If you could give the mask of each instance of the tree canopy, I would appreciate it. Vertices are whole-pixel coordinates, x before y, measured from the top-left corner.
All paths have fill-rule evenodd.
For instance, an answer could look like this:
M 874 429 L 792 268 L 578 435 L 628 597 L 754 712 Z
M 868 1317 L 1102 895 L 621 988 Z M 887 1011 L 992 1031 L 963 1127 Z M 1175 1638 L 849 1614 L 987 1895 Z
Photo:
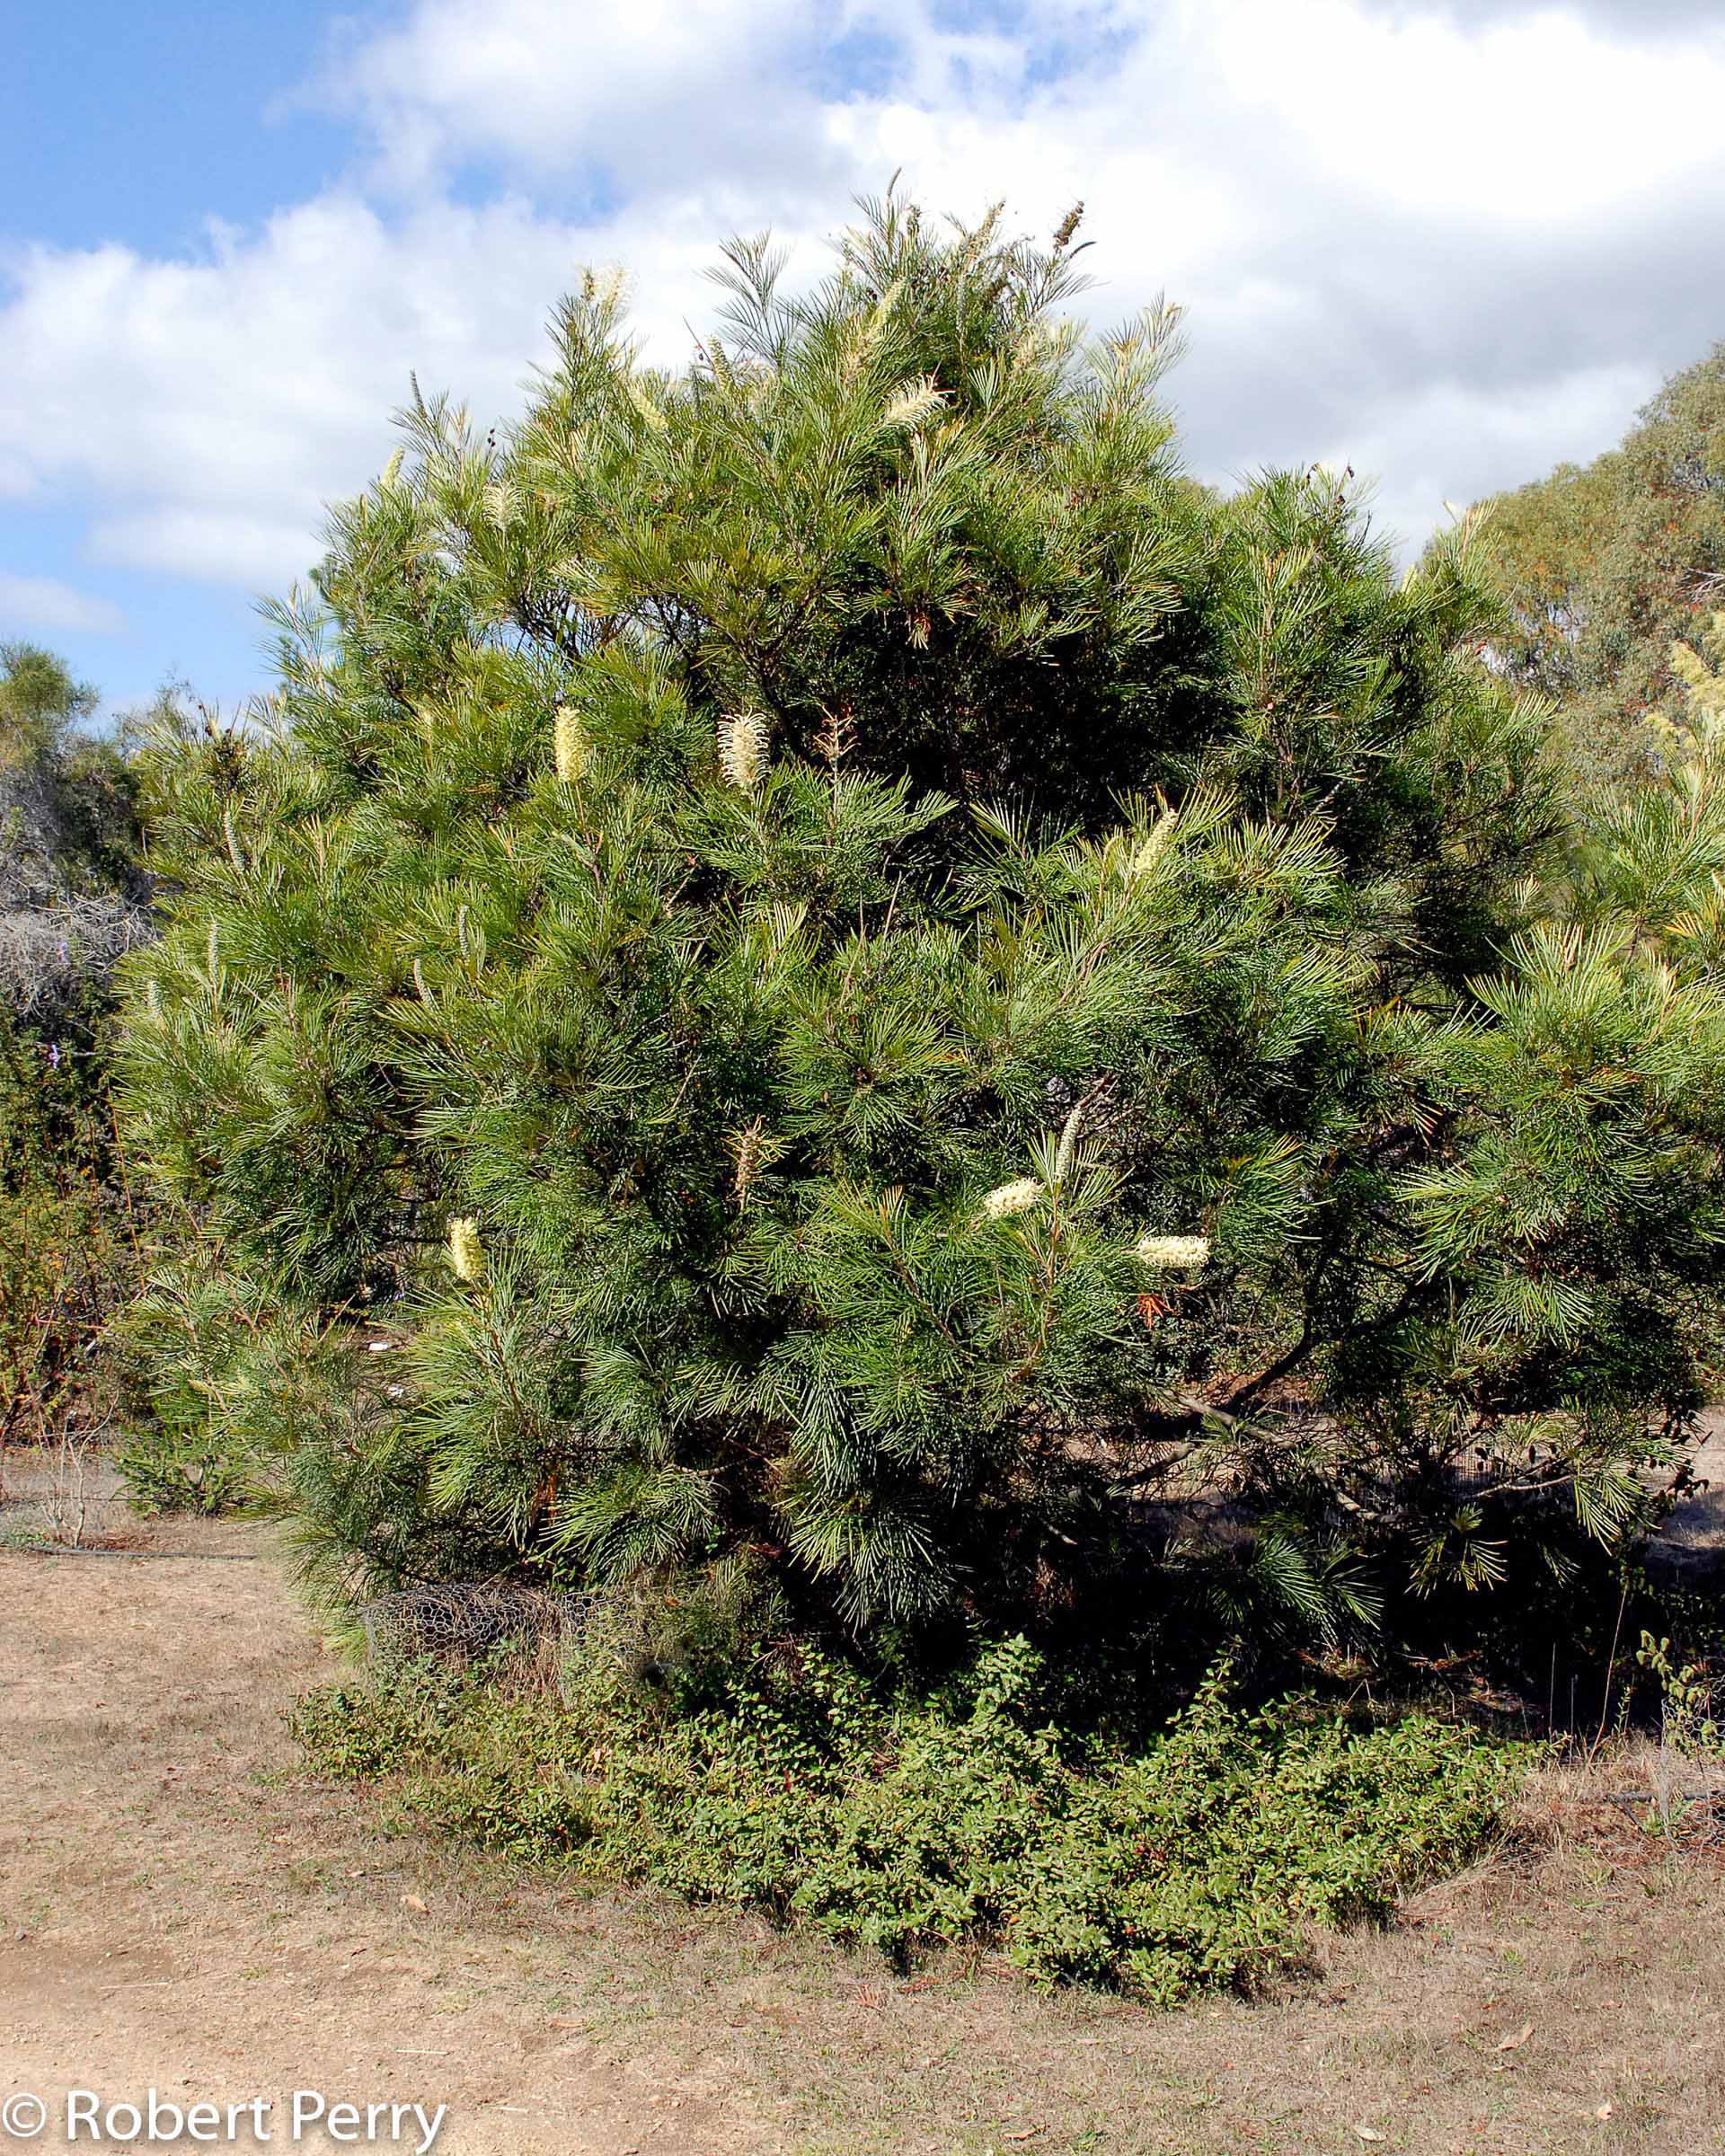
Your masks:
M 1659 720 L 1678 711 L 1683 688 L 1670 659 L 1674 642 L 1693 639 L 1718 605 L 1725 575 L 1725 344 L 1666 383 L 1620 446 L 1583 468 L 1570 464 L 1489 503 L 1488 543 L 1498 560 L 1512 618 L 1497 642 L 1514 679 L 1553 699 L 1561 707 L 1565 729 L 1588 765 L 1606 775 L 1633 772 L 1659 753 Z

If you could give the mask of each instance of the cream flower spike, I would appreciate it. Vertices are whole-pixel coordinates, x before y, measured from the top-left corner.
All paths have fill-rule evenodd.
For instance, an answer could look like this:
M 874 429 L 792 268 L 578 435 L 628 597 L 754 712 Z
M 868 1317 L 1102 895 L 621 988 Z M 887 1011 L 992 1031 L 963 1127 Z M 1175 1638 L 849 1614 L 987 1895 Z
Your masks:
M 719 730 L 719 764 L 727 781 L 745 792 L 752 792 L 758 784 L 766 764 L 767 739 L 766 721 L 759 712 L 748 711 L 728 716 L 721 720 Z
M 981 1212 L 987 1219 L 999 1219 L 1024 1212 L 1035 1206 L 1045 1191 L 1041 1180 L 1034 1177 L 1017 1180 L 999 1186 L 988 1192 L 983 1201 Z
M 476 1222 L 472 1216 L 453 1217 L 449 1224 L 447 1249 L 451 1265 L 458 1278 L 471 1285 L 477 1285 L 484 1277 L 485 1265 L 484 1253 Z
M 572 782 L 582 775 L 587 762 L 588 743 L 580 713 L 570 704 L 560 704 L 555 710 L 553 738 L 556 778 L 561 782 Z
M 1156 1270 L 1199 1270 L 1208 1262 L 1211 1248 L 1210 1238 L 1199 1235 L 1158 1235 L 1146 1234 L 1134 1247 L 1134 1254 L 1141 1262 Z

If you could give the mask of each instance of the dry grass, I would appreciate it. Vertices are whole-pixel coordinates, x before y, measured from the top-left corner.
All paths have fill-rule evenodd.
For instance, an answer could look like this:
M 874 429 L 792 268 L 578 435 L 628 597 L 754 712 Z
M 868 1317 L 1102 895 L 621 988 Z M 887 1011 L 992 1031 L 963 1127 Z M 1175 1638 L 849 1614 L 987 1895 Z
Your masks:
M 1669 1833 L 1644 1831 L 1645 1807 L 1598 1801 L 1671 1777 L 1671 1762 L 1626 1750 L 1541 1781 L 1513 1843 L 1476 1871 L 1413 1900 L 1390 1931 L 1332 1941 L 1320 1983 L 1257 2004 L 1229 2000 L 1162 2017 L 1096 1995 L 1037 1996 L 995 1969 L 954 1962 L 903 1984 L 870 1959 L 652 1895 L 609 1896 L 389 1830 L 386 1804 L 307 1777 L 282 1731 L 280 1709 L 331 1665 L 288 1601 L 276 1561 L 202 1562 L 268 1551 L 261 1531 L 190 1524 L 136 1529 L 134 1549 L 187 1551 L 185 1559 L 0 1558 L 0 2057 L 19 2086 L 181 2087 L 224 2098 L 305 2085 L 453 2107 L 440 2151 L 649 2156 L 884 2156 L 1093 2152 L 1095 2156 L 1360 2150 L 1632 2152 L 1725 2148 L 1725 1867 L 1710 1807 L 1674 1808 Z

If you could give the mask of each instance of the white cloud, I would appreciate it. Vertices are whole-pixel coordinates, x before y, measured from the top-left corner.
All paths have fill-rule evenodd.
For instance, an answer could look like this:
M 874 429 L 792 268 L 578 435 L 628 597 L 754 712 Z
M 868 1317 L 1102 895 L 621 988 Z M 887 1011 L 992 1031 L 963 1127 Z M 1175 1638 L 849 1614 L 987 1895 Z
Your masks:
M 1638 47 L 1595 30 L 1580 18 L 1547 12 L 1493 22 L 1472 36 L 1438 15 L 1373 20 L 1349 0 L 1240 0 L 1206 13 L 1215 52 L 1227 57 L 1231 92 L 1244 122 L 1268 126 L 1296 170 L 1390 200 L 1423 220 L 1485 218 L 1500 226 L 1582 225 L 1633 200 L 1666 198 L 1696 173 L 1718 167 L 1717 110 L 1725 66 L 1699 50 L 1686 63 L 1663 43 Z
M 564 233 L 515 205 L 473 212 L 437 202 L 394 225 L 353 196 L 332 196 L 281 214 L 250 238 L 217 231 L 200 259 L 162 262 L 115 245 L 87 252 L 34 251 L 15 265 L 16 295 L 0 314 L 0 457 L 24 469 L 39 494 L 66 485 L 96 496 L 89 544 L 99 558 L 252 585 L 279 583 L 305 568 L 324 499 L 353 486 L 387 454 L 387 416 L 406 399 L 410 367 L 431 383 L 455 382 L 485 410 L 509 409 L 541 344 L 539 327 L 548 301 L 569 274 L 571 253 Z
M 1686 39 L 1725 36 L 1716 0 L 1367 0 L 1367 4 L 1403 19 L 1433 15 L 1463 24 L 1489 23 L 1499 21 L 1553 14 L 1645 38 L 1666 33 Z
M 0 570 L 0 637 L 22 631 L 27 633 L 119 633 L 127 625 L 121 610 L 108 602 L 82 592 L 56 579 L 18 574 Z
M 519 172 L 608 173 L 615 164 L 649 165 L 668 183 L 708 171 L 716 157 L 734 156 L 738 119 L 747 113 L 754 163 L 790 138 L 806 142 L 817 95 L 801 79 L 818 48 L 817 10 L 792 0 L 641 0 L 572 8 L 563 0 L 419 0 L 401 23 L 368 38 L 349 36 L 325 75 L 324 96 L 332 106 L 362 115 L 376 137 L 385 173 L 398 184 L 412 185 L 464 155 L 500 156 Z M 759 95 L 769 82 L 780 94 Z
M 312 559 L 321 504 L 377 466 L 411 368 L 495 417 L 516 408 L 551 305 L 583 262 L 619 261 L 632 270 L 649 348 L 676 361 L 712 303 L 701 274 L 725 233 L 773 223 L 812 274 L 855 191 L 880 189 L 895 165 L 930 205 L 973 211 L 1004 190 L 1013 215 L 1044 231 L 1083 195 L 1101 316 L 1117 317 L 1164 287 L 1189 304 L 1192 355 L 1172 384 L 1196 467 L 1217 478 L 1273 462 L 1335 457 L 1383 474 L 1383 518 L 1416 540 L 1440 506 L 1603 446 L 1656 380 L 1716 335 L 1712 235 L 1725 215 L 1725 49 L 1686 30 L 1676 0 L 1645 40 L 1614 0 L 1561 12 L 1464 0 L 1049 0 L 967 30 L 913 0 L 414 0 L 387 29 L 351 31 L 320 89 L 366 130 L 365 176 L 241 234 L 216 227 L 197 256 L 157 261 L 124 248 L 28 251 L 12 261 L 0 314 L 0 491 L 28 502 L 94 497 L 87 544 L 97 557 L 251 587 L 279 587 Z

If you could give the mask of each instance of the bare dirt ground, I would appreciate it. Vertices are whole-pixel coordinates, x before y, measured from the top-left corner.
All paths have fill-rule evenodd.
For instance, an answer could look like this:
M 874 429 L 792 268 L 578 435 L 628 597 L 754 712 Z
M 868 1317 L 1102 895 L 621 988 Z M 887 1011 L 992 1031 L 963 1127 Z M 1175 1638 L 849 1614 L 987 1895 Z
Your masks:
M 0 1554 L 0 2093 L 39 2092 L 55 2114 L 68 2087 L 128 2099 L 155 2086 L 168 2101 L 274 2099 L 273 2141 L 286 2143 L 288 2094 L 448 2106 L 438 2152 L 559 2151 L 561 2156 L 860 2156 L 1339 2151 L 1631 2152 L 1725 2149 L 1725 1868 L 1705 1839 L 1680 1851 L 1638 1830 L 1631 1809 L 1597 1804 L 1597 1782 L 1553 1785 L 1544 1842 L 1411 1902 L 1391 1933 L 1335 1941 L 1315 1982 L 1268 2002 L 1224 2001 L 1160 2017 L 1100 1996 L 1040 1997 L 987 1967 L 951 1966 L 904 1984 L 874 1961 L 650 1895 L 615 1897 L 389 1831 L 387 1799 L 316 1781 L 301 1768 L 280 1717 L 297 1690 L 337 1673 L 292 1597 L 269 1532 L 254 1527 L 109 1525 L 137 1556 Z M 1634 1786 L 1627 1760 L 1609 1786 Z

